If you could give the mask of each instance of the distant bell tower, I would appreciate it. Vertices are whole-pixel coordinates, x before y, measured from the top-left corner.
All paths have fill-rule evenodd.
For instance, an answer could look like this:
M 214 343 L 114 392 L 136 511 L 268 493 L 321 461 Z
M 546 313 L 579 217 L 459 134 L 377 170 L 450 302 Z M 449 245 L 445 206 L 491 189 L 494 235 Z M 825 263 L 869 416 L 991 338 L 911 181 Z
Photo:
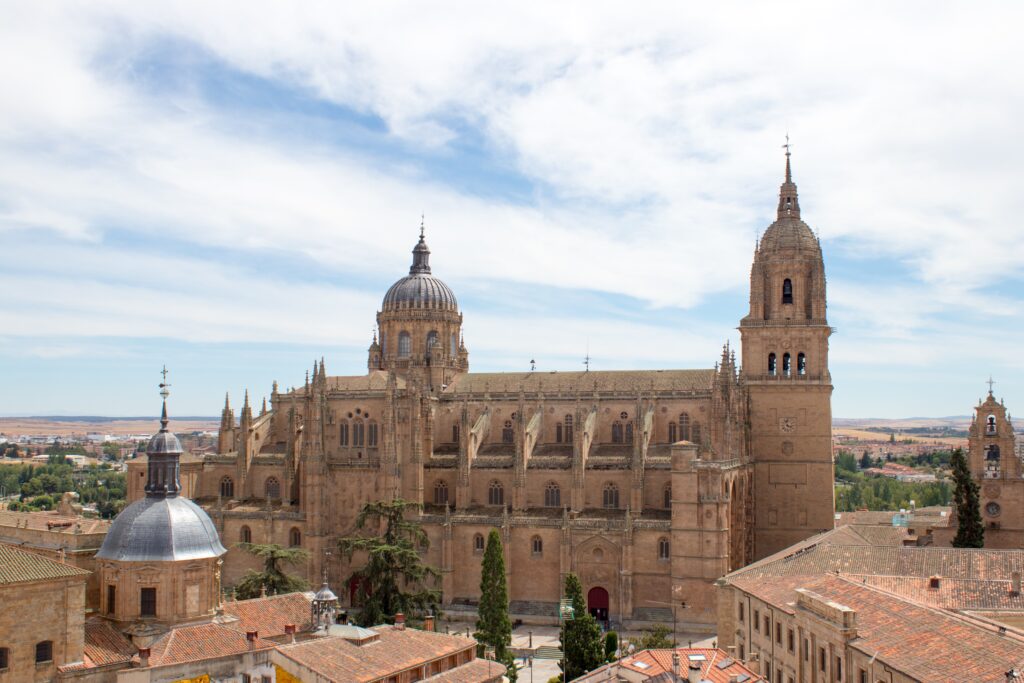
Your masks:
M 751 271 L 750 312 L 740 323 L 743 378 L 749 389 L 752 456 L 755 464 L 755 554 L 758 559 L 834 526 L 834 512 L 831 397 L 832 387 L 828 364 L 828 346 L 831 329 L 826 319 L 826 282 L 820 242 L 801 217 L 796 184 L 792 180 L 789 145 L 787 139 L 785 177 L 780 192 L 777 216 L 758 242 Z
M 991 379 L 987 397 L 976 406 L 974 419 L 969 430 L 969 467 L 980 488 L 980 502 L 982 518 L 985 525 L 985 548 L 1021 548 L 1024 542 L 1024 468 L 1016 451 L 1016 443 L 1013 426 L 1005 405 L 994 397 Z

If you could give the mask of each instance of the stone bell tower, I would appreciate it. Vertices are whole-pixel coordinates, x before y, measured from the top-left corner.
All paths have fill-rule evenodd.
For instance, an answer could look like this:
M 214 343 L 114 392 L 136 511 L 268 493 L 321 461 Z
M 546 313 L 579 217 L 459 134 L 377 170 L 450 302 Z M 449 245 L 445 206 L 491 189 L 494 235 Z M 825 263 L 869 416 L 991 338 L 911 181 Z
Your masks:
M 831 420 L 831 379 L 828 367 L 828 346 L 831 329 L 826 319 L 825 271 L 820 243 L 807 224 L 801 220 L 796 184 L 792 180 L 789 149 L 787 144 L 785 178 L 781 187 L 776 219 L 759 239 L 751 271 L 750 312 L 740 323 L 744 383 L 749 387 L 752 456 L 754 461 L 755 558 L 764 557 L 834 525 L 833 462 Z
M 1024 468 L 1017 453 L 1013 426 L 1004 404 L 995 398 L 990 384 L 988 396 L 976 406 L 974 419 L 969 430 L 968 464 L 972 474 L 979 485 L 981 514 L 985 525 L 985 548 L 1024 548 Z

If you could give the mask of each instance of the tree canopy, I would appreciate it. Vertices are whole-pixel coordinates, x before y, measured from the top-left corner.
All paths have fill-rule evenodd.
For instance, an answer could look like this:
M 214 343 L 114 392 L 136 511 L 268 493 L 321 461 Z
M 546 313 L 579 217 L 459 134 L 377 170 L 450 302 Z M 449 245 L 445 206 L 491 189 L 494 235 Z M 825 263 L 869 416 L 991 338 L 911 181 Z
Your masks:
M 498 530 L 492 529 L 489 533 L 482 562 L 481 582 L 480 587 L 481 593 L 475 637 L 478 642 L 494 648 L 496 660 L 504 661 L 510 644 L 512 627 L 509 612 L 508 594 L 502 541 Z
M 956 535 L 952 542 L 953 547 L 964 548 L 980 548 L 984 546 L 984 526 L 981 518 L 979 492 L 979 487 L 970 473 L 966 457 L 961 449 L 957 449 L 952 453 L 951 462 L 955 486 L 953 497 L 958 526 Z
M 301 548 L 288 548 L 275 544 L 238 543 L 238 547 L 263 560 L 263 571 L 249 570 L 235 587 L 236 598 L 247 599 L 259 597 L 265 588 L 267 595 L 274 595 L 301 591 L 309 588 L 309 583 L 300 577 L 285 573 L 282 564 L 294 565 L 309 560 L 310 552 Z
M 400 499 L 391 501 L 378 501 L 365 504 L 356 519 L 356 534 L 339 540 L 339 548 L 344 556 L 350 560 L 358 553 L 366 555 L 366 564 L 352 573 L 349 580 L 357 585 L 356 601 L 362 608 L 357 620 L 362 626 L 370 626 L 392 620 L 398 612 L 414 617 L 420 615 L 429 609 L 436 612 L 441 598 L 440 590 L 434 587 L 441 573 L 424 562 L 418 551 L 429 548 L 429 539 L 419 523 L 406 518 L 406 512 L 419 510 L 418 504 Z M 382 528 L 382 533 L 370 535 L 359 533 Z
M 578 577 L 571 572 L 565 576 L 564 593 L 565 597 L 571 600 L 574 614 L 573 619 L 564 622 L 561 637 L 561 643 L 565 659 L 564 680 L 570 681 L 600 666 L 604 660 L 604 646 L 599 625 L 587 609 L 581 584 Z

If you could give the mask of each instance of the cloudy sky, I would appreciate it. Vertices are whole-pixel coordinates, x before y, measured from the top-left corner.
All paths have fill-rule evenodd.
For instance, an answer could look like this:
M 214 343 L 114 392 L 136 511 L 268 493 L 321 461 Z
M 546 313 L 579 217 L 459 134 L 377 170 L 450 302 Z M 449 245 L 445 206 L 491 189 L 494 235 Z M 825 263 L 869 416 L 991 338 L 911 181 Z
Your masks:
M 322 354 L 332 375 L 363 372 L 376 310 L 388 285 L 406 272 L 423 213 L 435 271 L 459 296 L 473 368 L 482 370 L 576 369 L 589 349 L 595 369 L 711 366 L 744 314 L 755 237 L 773 218 L 783 167 L 781 144 L 789 131 L 804 218 L 820 235 L 827 263 L 836 417 L 966 414 L 993 375 L 1010 408 L 1024 411 L 1024 358 L 1021 353 L 1024 245 L 1024 86 L 1023 6 L 1009 3 L 742 4 L 622 3 L 428 3 L 136 2 L 30 3 L 3 0 L 0 12 L 0 414 L 154 414 L 158 368 L 165 362 L 173 372 L 172 412 L 202 416 L 218 412 L 226 391 L 264 396 L 274 379 L 293 386 Z

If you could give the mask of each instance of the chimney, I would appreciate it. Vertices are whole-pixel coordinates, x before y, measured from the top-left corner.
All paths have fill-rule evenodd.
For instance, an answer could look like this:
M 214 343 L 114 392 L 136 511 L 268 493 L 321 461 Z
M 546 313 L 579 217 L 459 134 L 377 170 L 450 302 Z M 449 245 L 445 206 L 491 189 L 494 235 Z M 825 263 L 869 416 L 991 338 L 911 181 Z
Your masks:
M 702 678 L 701 675 L 701 665 L 699 662 L 689 661 L 688 680 L 687 678 L 688 683 L 701 683 Z
M 139 652 L 140 664 L 138 665 L 142 668 L 147 668 L 149 665 L 150 652 L 150 648 L 140 648 L 138 652 Z
M 680 659 L 678 651 L 673 651 L 672 657 L 672 661 L 673 681 L 680 681 Z
M 1016 570 L 1011 573 L 1011 596 L 1017 596 L 1021 595 L 1021 571 Z
M 255 642 L 258 638 L 258 631 L 246 631 L 246 638 L 248 642 L 250 651 L 255 649 Z
M 296 624 L 285 624 L 284 629 L 285 635 L 289 636 L 290 638 L 289 642 L 294 643 L 296 642 Z
M 397 630 L 405 630 L 405 617 L 403 613 L 398 613 L 395 615 L 395 619 L 394 628 Z
M 431 613 L 424 616 L 424 623 L 423 630 L 430 632 L 433 632 L 435 629 L 434 617 Z
M 939 575 L 934 575 L 929 578 L 929 589 L 936 590 L 940 588 L 941 581 Z

